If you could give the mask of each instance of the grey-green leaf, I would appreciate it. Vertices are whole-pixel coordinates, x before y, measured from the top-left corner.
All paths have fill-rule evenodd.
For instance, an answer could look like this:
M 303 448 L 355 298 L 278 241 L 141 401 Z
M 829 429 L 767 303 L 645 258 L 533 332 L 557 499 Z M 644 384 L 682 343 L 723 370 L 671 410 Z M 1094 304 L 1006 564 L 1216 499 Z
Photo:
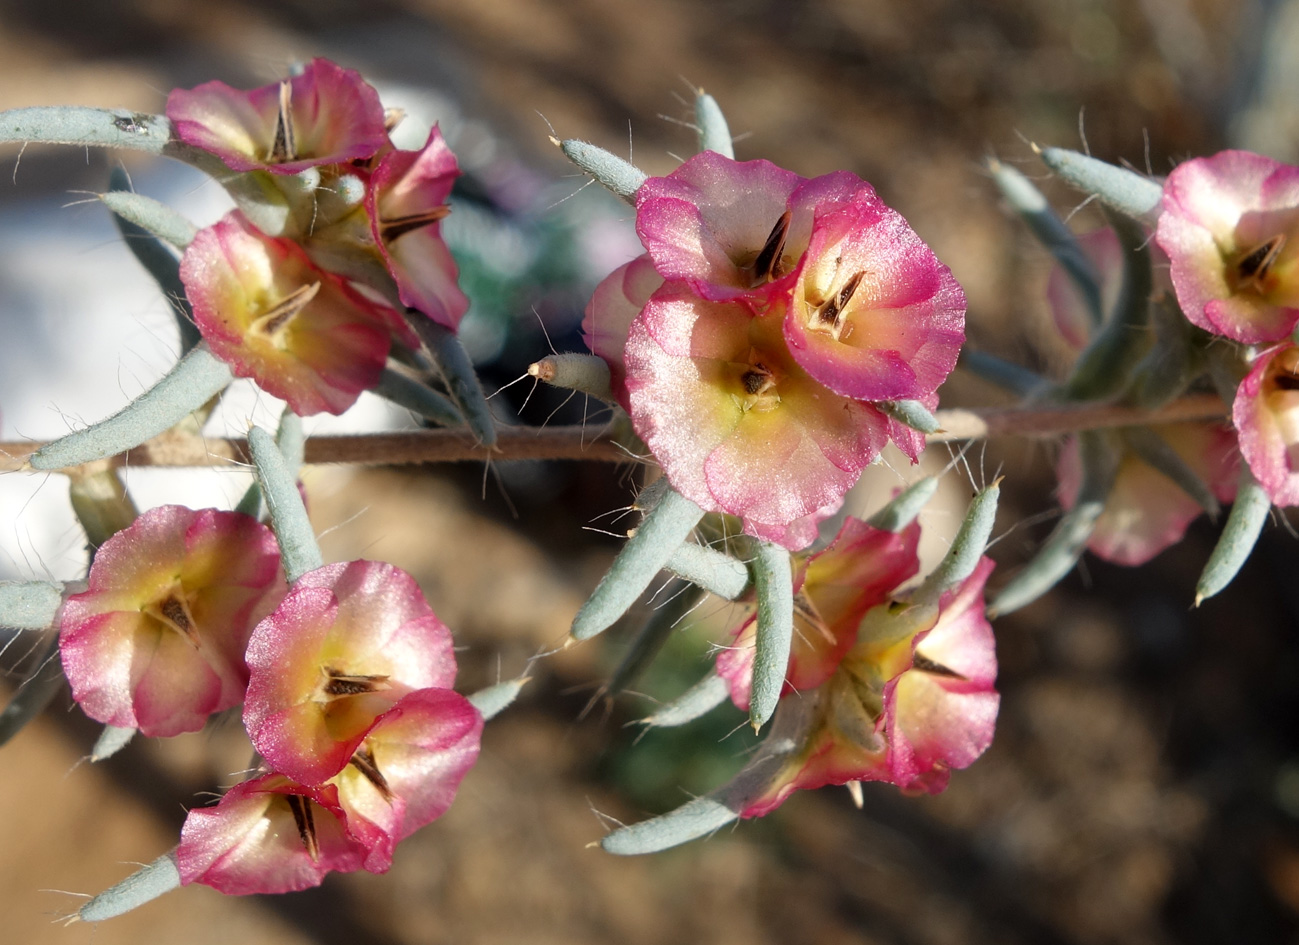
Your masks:
M 907 527 L 915 519 L 937 490 L 939 481 L 937 476 L 930 476 L 916 481 L 903 490 L 887 504 L 868 519 L 866 523 L 875 528 L 896 533 Z
M 132 874 L 119 883 L 90 900 L 78 911 L 77 916 L 83 921 L 96 922 L 122 915 L 180 886 L 181 878 L 175 852 L 171 851 Z
M 700 151 L 712 151 L 734 160 L 733 139 L 723 112 L 714 97 L 699 89 L 695 101 L 695 121 L 698 131 L 698 145 Z
M 419 381 L 391 368 L 385 368 L 373 393 L 442 427 L 463 427 L 464 419 L 451 400 Z
M 675 550 L 665 566 L 682 578 L 726 600 L 736 600 L 745 592 L 750 582 L 749 571 L 743 563 L 728 555 L 709 547 L 687 542 Z
M 729 696 L 729 689 L 726 681 L 714 672 L 711 672 L 679 697 L 663 706 L 656 712 L 641 721 L 646 727 L 675 727 L 683 725 L 700 717 L 727 700 Z
M 632 164 L 593 144 L 576 139 L 557 140 L 553 139 L 568 159 L 606 188 L 629 203 L 634 205 L 634 195 L 647 178 L 646 174 Z
M 296 482 L 296 470 L 290 470 L 277 444 L 265 430 L 255 426 L 249 430 L 248 440 L 258 480 L 270 514 L 273 529 L 280 547 L 282 560 L 287 580 L 292 584 L 305 573 L 323 566 L 323 559 Z
M 1094 431 L 1086 431 L 1079 434 L 1082 465 L 1081 485 L 1074 506 L 1064 514 L 1035 556 L 997 595 L 988 608 L 989 617 L 1009 613 L 1035 600 L 1054 586 L 1073 568 L 1084 550 L 1109 497 L 1118 471 L 1118 453 L 1105 435 Z
M 1162 187 L 1160 183 L 1137 173 L 1071 150 L 1056 148 L 1044 148 L 1038 153 L 1045 165 L 1076 188 L 1096 196 L 1110 208 L 1131 218 L 1147 223 L 1152 222 L 1162 202 Z
M 669 489 L 645 517 L 640 527 L 628 540 L 591 596 L 580 609 L 573 622 L 572 635 L 576 640 L 589 639 L 606 629 L 622 616 L 648 586 L 658 572 L 664 568 L 674 552 L 688 537 L 704 513 L 696 504 Z
M 755 731 L 761 728 L 775 712 L 785 680 L 792 645 L 794 609 L 791 556 L 787 549 L 769 542 L 758 542 L 751 566 L 757 600 L 757 619 L 750 702 L 750 720 Z
M 1196 606 L 1206 599 L 1220 593 L 1235 577 L 1255 546 L 1270 512 L 1271 499 L 1250 472 L 1243 464 L 1236 497 L 1217 543 L 1197 583 L 1195 601 Z
M 63 590 L 61 583 L 34 581 L 30 582 L 0 582 L 0 626 L 22 630 L 39 630 L 52 626 L 62 604 Z
M 171 428 L 226 387 L 233 378 L 230 368 L 207 349 L 206 344 L 200 344 L 183 357 L 171 371 L 119 412 L 85 429 L 72 433 L 49 444 L 32 454 L 29 460 L 34 468 L 45 470 L 60 469 L 110 457 L 135 447 Z
M 514 702 L 523 687 L 530 679 L 525 676 L 486 687 L 468 696 L 468 700 L 479 712 L 485 721 L 493 718 Z
M 1094 328 L 1101 323 L 1103 317 L 1099 277 L 1090 259 L 1085 255 L 1072 231 L 1053 211 L 1046 199 L 1027 177 L 1015 168 L 994 159 L 988 162 L 992 177 L 1008 204 L 1027 224 L 1033 233 L 1055 258 L 1080 292 Z

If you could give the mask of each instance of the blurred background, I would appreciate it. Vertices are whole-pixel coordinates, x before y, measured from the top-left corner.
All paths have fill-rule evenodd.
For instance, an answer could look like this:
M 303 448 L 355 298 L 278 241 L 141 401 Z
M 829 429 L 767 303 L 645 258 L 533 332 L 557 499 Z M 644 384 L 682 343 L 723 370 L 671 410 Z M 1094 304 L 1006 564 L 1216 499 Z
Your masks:
M 699 677 L 726 610 L 707 604 L 702 629 L 681 632 L 636 696 L 582 712 L 635 629 L 631 620 L 597 641 L 533 663 L 522 703 L 487 727 L 482 756 L 449 814 L 402 845 L 390 875 L 330 876 L 320 890 L 280 897 L 230 898 L 190 887 L 106 925 L 60 927 L 54 920 L 174 844 L 185 810 L 247 763 L 238 719 L 168 742 L 141 740 L 94 769 L 82 762 L 97 733 L 65 696 L 4 750 L 0 790 L 0 940 L 16 943 L 498 943 L 1045 943 L 1299 942 L 1299 598 L 1293 530 L 1280 520 L 1228 592 L 1192 611 L 1193 581 L 1217 536 L 1205 521 L 1144 570 L 1121 570 L 1090 559 L 1051 596 L 997 623 L 1003 706 L 994 747 L 939 797 L 912 798 L 869 784 L 862 812 L 841 788 L 799 795 L 766 819 L 656 857 L 622 861 L 586 847 L 606 830 L 604 816 L 627 822 L 668 809 L 726 779 L 750 747 L 731 708 L 687 730 L 639 740 L 626 724 Z M 694 149 L 690 100 L 696 86 L 713 93 L 728 115 L 740 159 L 765 157 L 809 177 L 845 167 L 868 179 L 953 269 L 968 293 L 970 343 L 1049 372 L 1062 366 L 1042 294 L 1049 259 L 1002 208 L 980 167 L 991 154 L 1022 168 L 1068 213 L 1081 201 L 1037 169 L 1029 141 L 1078 148 L 1160 174 L 1185 157 L 1239 145 L 1293 161 L 1299 148 L 1299 2 L 1274 0 L 477 0 L 186 2 L 182 0 L 0 0 L 0 108 L 72 103 L 161 112 L 167 90 L 218 78 L 245 89 L 277 80 L 292 61 L 323 55 L 361 71 L 407 118 L 410 147 L 438 120 L 466 169 L 447 228 L 475 306 L 464 335 L 490 390 L 517 378 L 548 346 L 575 351 L 582 306 L 596 280 L 638 252 L 627 207 L 590 187 L 563 162 L 547 136 L 584 137 L 663 174 Z M 459 641 L 463 691 L 518 673 L 562 640 L 573 613 L 618 548 L 610 512 L 628 503 L 632 475 L 609 465 L 565 463 L 385 470 L 312 469 L 306 482 L 327 558 L 380 557 L 412 571 Z M 0 437 L 50 437 L 111 412 L 163 372 L 177 345 L 167 309 L 88 193 L 104 189 L 111 161 L 123 161 L 139 190 L 175 203 L 202 225 L 224 213 L 223 193 L 186 168 L 73 149 L 5 148 L 0 188 Z M 941 534 L 979 481 L 1010 471 L 994 556 L 1013 568 L 1050 527 L 1053 443 L 1010 441 L 978 446 L 924 521 Z M 0 479 L 0 576 L 78 578 L 85 558 L 59 477 Z M 239 472 L 131 473 L 143 503 L 229 504 L 244 488 Z M 495 399 L 503 422 L 577 422 L 584 406 L 520 383 Z M 400 426 L 408 419 L 366 399 L 352 415 L 314 430 Z M 274 415 L 274 405 L 246 391 L 217 420 L 233 431 Z M 943 389 L 944 405 L 1000 403 L 996 390 L 958 375 Z M 852 498 L 866 509 L 910 472 L 894 460 Z M 3 647 L 10 689 L 42 645 L 21 637 Z M 1085 208 L 1073 220 L 1081 230 L 1099 224 Z

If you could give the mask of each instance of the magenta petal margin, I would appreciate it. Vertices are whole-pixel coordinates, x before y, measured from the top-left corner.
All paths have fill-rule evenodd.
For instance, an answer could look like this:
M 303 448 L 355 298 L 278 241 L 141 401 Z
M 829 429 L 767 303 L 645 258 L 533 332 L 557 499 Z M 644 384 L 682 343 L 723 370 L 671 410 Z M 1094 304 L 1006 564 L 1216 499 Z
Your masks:
M 177 138 L 189 145 L 215 154 L 234 171 L 263 170 L 278 174 L 294 174 L 313 166 L 341 163 L 371 157 L 388 143 L 383 107 L 376 91 L 353 70 L 346 69 L 319 57 L 290 79 L 244 92 L 216 80 L 191 89 L 175 89 L 168 96 L 166 112 Z
M 179 506 L 165 506 L 146 511 L 133 524 L 107 540 L 96 554 L 87 591 L 70 597 L 62 614 L 60 647 L 65 671 L 75 699 L 88 716 L 115 726 L 134 727 L 151 736 L 168 736 L 201 729 L 210 715 L 242 703 L 248 676 L 243 654 L 254 625 L 277 605 L 285 591 L 275 539 L 270 530 L 247 515 L 211 509 L 195 511 Z

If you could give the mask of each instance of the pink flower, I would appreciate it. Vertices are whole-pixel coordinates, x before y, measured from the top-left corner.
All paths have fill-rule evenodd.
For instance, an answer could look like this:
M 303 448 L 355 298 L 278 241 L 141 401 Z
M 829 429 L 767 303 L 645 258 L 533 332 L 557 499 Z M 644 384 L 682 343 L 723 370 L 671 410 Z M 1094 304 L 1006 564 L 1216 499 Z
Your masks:
M 983 588 L 994 564 L 986 557 L 960 587 L 944 594 L 938 606 L 886 601 L 869 611 L 862 620 L 856 642 L 829 679 L 815 692 L 784 697 L 774 722 L 778 731 L 792 717 L 802 745 L 771 779 L 764 794 L 741 810 L 742 817 L 760 816 L 775 809 L 795 790 L 866 780 L 888 781 L 907 791 L 939 792 L 945 788 L 952 769 L 969 766 L 991 743 L 1000 699 L 994 688 L 996 672 L 993 633 L 984 613 Z
M 1261 353 L 1239 387 L 1233 407 L 1233 422 L 1238 432 L 1240 451 L 1255 478 L 1275 504 L 1281 506 L 1299 505 L 1299 347 L 1286 342 Z
M 899 533 L 884 532 L 850 516 L 830 546 L 817 553 L 799 557 L 795 564 L 795 629 L 784 693 L 813 691 L 833 674 L 845 654 L 856 642 L 859 623 L 867 611 L 886 600 L 919 570 L 916 550 L 921 529 L 914 523 Z M 727 681 L 735 705 L 748 711 L 756 626 L 756 611 L 751 605 L 735 633 L 735 644 L 718 652 L 717 673 Z
M 253 227 L 239 212 L 232 212 L 218 223 L 199 232 L 182 259 L 180 273 L 200 331 L 214 353 L 227 362 L 238 376 L 253 378 L 265 391 L 283 399 L 299 414 L 341 413 L 353 404 L 362 391 L 376 386 L 391 346 L 390 327 L 400 316 L 365 299 L 338 277 L 316 267 L 294 241 L 270 238 Z
M 340 805 L 352 825 L 362 821 L 372 825 L 384 838 L 370 847 L 364 865 L 371 872 L 387 870 L 395 844 L 422 826 L 441 816 L 452 805 L 458 786 L 478 756 L 483 719 L 467 699 L 449 689 L 423 689 L 408 694 L 377 719 L 345 767 L 329 782 L 337 787 Z
M 371 157 L 388 143 L 383 108 L 375 91 L 355 71 L 342 68 L 326 59 L 313 59 L 299 75 L 250 91 L 239 91 L 219 81 L 208 82 L 191 90 L 176 89 L 169 93 L 166 110 L 177 139 L 214 154 L 235 171 L 263 170 L 278 174 L 294 174 L 313 166 L 339 163 Z
M 438 221 L 449 213 L 446 202 L 459 171 L 457 161 L 435 125 L 422 151 L 391 151 L 378 162 L 367 191 L 366 208 L 371 223 L 373 239 L 397 285 L 401 301 L 448 328 L 455 330 L 470 304 L 457 285 L 457 267 L 439 232 Z
M 1168 477 L 1130 451 L 1123 456 L 1114 485 L 1086 547 L 1096 555 L 1115 564 L 1134 566 L 1143 564 L 1181 539 L 1190 523 L 1204 511 L 1197 501 L 1174 484 Z M 1229 502 L 1235 495 L 1239 456 L 1231 429 L 1215 423 L 1181 423 L 1156 426 L 1152 428 L 1202 480 L 1220 501 Z M 1058 462 L 1059 498 L 1065 510 L 1073 507 L 1080 487 L 1082 470 L 1077 439 L 1067 440 Z
M 339 803 L 337 787 L 330 785 L 311 787 L 297 784 L 280 774 L 270 774 L 233 786 L 215 806 L 191 810 L 186 818 L 176 855 L 182 884 L 202 883 L 227 894 L 282 893 L 318 886 L 329 871 L 351 872 L 363 867 L 370 850 L 383 845 L 384 838 L 376 827 L 362 820 L 350 821 Z
M 631 326 L 625 351 L 626 381 L 632 423 L 660 464 L 674 489 L 706 510 L 740 516 L 745 533 L 798 550 L 815 539 L 817 523 L 838 509 L 844 494 L 885 444 L 889 424 L 876 408 L 827 390 L 792 359 L 781 330 L 783 310 L 756 317 L 742 303 L 701 301 L 684 283 L 667 283 L 655 293 Z
M 589 349 L 609 364 L 612 391 L 624 409 L 630 409 L 626 386 L 624 351 L 631 325 L 654 293 L 664 282 L 655 269 L 649 254 L 645 254 L 616 269 L 597 286 L 586 308 L 582 328 L 583 337 Z
M 277 605 L 285 590 L 275 538 L 270 530 L 245 514 L 208 509 L 196 511 L 178 506 L 151 509 L 101 546 L 90 571 L 88 591 L 69 598 L 62 615 L 60 646 L 64 668 L 75 699 L 90 717 L 109 724 L 137 728 L 148 736 L 168 736 L 201 729 L 209 715 L 242 703 L 248 676 L 243 654 L 254 625 Z
M 637 192 L 637 232 L 663 278 L 688 282 L 699 296 L 716 302 L 742 298 L 760 306 L 772 294 L 786 294 L 812 235 L 814 217 L 862 191 L 871 192 L 869 186 L 847 171 L 808 180 L 763 160 L 737 162 L 708 150 L 689 159 L 668 176 L 648 179 Z
M 1299 169 L 1244 151 L 1224 151 L 1212 157 L 1190 160 L 1178 166 L 1166 180 L 1156 239 L 1171 261 L 1171 276 L 1180 306 L 1190 321 L 1209 331 L 1248 344 L 1277 341 L 1289 334 L 1299 319 Z
M 347 765 L 379 718 L 408 693 L 427 688 L 450 689 L 457 671 L 449 631 L 432 611 L 412 577 L 396 567 L 378 562 L 357 561 L 327 565 L 305 575 L 296 582 L 278 608 L 256 627 L 248 644 L 247 661 L 251 672 L 243 720 L 256 749 L 273 769 L 305 784 L 317 784 L 336 775 Z
M 884 205 L 870 188 L 863 184 L 848 201 L 816 214 L 809 244 L 785 318 L 784 331 L 792 356 L 811 376 L 838 394 L 860 400 L 920 399 L 931 395 L 952 371 L 964 339 L 965 296 L 951 273 L 899 215 Z

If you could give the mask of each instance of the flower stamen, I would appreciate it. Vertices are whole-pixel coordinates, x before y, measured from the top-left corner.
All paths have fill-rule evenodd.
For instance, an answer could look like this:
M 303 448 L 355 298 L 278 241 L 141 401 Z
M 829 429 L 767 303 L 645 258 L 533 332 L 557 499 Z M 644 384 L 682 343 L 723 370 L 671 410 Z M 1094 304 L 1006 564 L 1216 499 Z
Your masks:
M 965 676 L 915 651 L 912 657 L 912 668 L 934 675 L 961 680 L 967 680 Z
M 314 824 L 314 815 L 309 800 L 299 795 L 289 794 L 285 798 L 292 813 L 301 841 L 313 863 L 317 863 L 319 859 L 319 844 Z
M 385 801 L 391 801 L 393 797 L 389 784 L 379 769 L 371 751 L 363 745 L 353 755 L 350 762 L 379 792 Z
M 756 286 L 780 277 L 783 263 L 783 254 L 793 213 L 787 209 L 776 222 L 752 265 L 752 284 Z
M 321 689 L 322 693 L 332 699 L 349 696 L 390 690 L 392 685 L 388 682 L 389 676 L 385 674 L 347 674 L 331 667 L 325 667 L 324 672 L 327 678 Z
M 292 82 L 286 79 L 279 83 L 279 104 L 273 142 L 267 158 L 269 163 L 283 164 L 291 162 L 297 159 L 295 132 L 291 110 Z
M 406 215 L 387 220 L 381 220 L 379 224 L 380 235 L 385 243 L 391 243 L 407 233 L 417 230 L 443 219 L 450 213 L 450 208 L 444 205 L 440 205 L 420 213 Z
M 304 285 L 295 290 L 265 312 L 253 322 L 252 330 L 271 337 L 277 335 L 292 318 L 298 314 L 315 298 L 322 284 L 318 281 L 308 285 Z
M 1287 241 L 1286 234 L 1279 234 L 1247 251 L 1233 267 L 1233 290 L 1248 288 L 1262 295 L 1266 290 L 1266 281 L 1270 271 Z

